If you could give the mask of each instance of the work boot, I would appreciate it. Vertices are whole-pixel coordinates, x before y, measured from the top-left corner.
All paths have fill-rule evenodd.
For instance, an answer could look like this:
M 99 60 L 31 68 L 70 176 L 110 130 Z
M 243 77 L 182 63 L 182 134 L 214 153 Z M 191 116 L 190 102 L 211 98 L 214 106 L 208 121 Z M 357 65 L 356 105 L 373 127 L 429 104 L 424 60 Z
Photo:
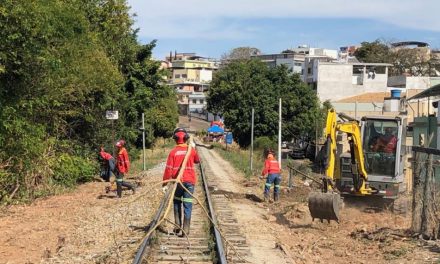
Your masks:
M 181 236 L 184 236 L 185 233 L 187 237 L 188 235 L 189 237 L 190 231 L 190 223 L 191 219 L 189 218 L 184 217 L 183 228 L 184 233 L 182 232 Z
M 116 188 L 118 198 L 121 198 L 122 196 L 122 185 L 121 183 L 117 183 L 117 190 Z
M 275 193 L 274 196 L 274 202 L 278 202 L 279 200 L 279 193 Z
M 181 219 L 180 217 L 178 208 L 174 208 L 174 212 L 175 224 L 178 225 L 174 227 L 173 231 L 177 236 L 180 233 L 181 229 Z
M 270 197 L 269 193 L 265 193 L 264 196 L 264 202 L 269 202 L 270 198 Z
M 133 184 L 132 189 L 133 196 L 135 193 L 136 195 L 136 188 L 137 188 L 136 184 Z

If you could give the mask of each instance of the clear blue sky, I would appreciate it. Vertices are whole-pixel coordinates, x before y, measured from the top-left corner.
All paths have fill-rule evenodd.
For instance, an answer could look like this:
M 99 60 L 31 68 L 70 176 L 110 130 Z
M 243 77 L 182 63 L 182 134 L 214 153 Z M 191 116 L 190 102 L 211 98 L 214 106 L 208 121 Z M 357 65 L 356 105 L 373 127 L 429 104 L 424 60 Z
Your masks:
M 150 0 L 127 0 L 133 13 L 137 14 L 135 27 L 140 29 L 139 38 L 143 44 L 155 39 L 159 40 L 153 54 L 156 59 L 163 59 L 170 51 L 185 52 L 195 52 L 202 56 L 218 58 L 235 47 L 246 46 L 256 47 L 264 53 L 277 53 L 285 49 L 305 44 L 315 47 L 337 49 L 341 46 L 356 45 L 363 41 L 373 41 L 378 38 L 390 41 L 401 41 L 414 40 L 427 42 L 434 48 L 440 48 L 440 20 L 438 13 L 440 9 L 440 0 L 371 0 L 367 1 L 347 0 L 208 0 L 189 0 L 185 1 L 171 0 L 162 1 Z

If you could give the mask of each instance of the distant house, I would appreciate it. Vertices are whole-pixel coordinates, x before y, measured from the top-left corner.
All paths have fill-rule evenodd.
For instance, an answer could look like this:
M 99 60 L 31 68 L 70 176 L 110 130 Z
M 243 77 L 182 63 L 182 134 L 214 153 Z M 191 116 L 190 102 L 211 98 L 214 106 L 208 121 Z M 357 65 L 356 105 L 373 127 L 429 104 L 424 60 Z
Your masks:
M 284 65 L 291 71 L 300 75 L 302 80 L 306 80 L 307 76 L 307 61 L 310 61 L 310 58 L 321 58 L 327 61 L 333 61 L 338 58 L 338 54 L 337 50 L 326 49 L 320 48 L 314 48 L 303 45 L 296 48 L 291 48 L 286 50 L 281 53 L 256 55 L 251 57 L 261 60 L 266 63 L 270 67 L 274 67 Z
M 278 54 L 272 54 L 256 55 L 251 57 L 257 59 L 258 59 L 267 64 L 267 66 L 272 67 L 281 66 L 279 65 L 284 65 L 290 70 L 294 73 L 298 73 L 302 76 L 303 75 L 304 61 L 305 55 L 301 54 L 289 53 L 280 53 Z
M 209 88 L 212 77 L 214 71 L 218 69 L 218 65 L 216 61 L 205 57 L 198 56 L 194 53 L 179 53 L 175 52 L 174 57 L 172 53 L 165 59 L 171 63 L 172 75 L 169 84 L 174 86 L 178 95 L 178 106 L 180 114 L 185 115 L 189 112 L 200 112 L 206 109 L 206 97 L 205 93 Z
M 329 61 L 324 61 L 320 58 L 314 59 L 313 58 L 307 63 L 306 61 L 307 70 L 307 74 L 304 81 L 317 92 L 318 97 L 322 102 L 327 100 L 332 101 L 337 101 L 344 98 L 372 92 L 383 92 L 387 91 L 388 72 L 388 67 L 392 66 L 391 64 L 381 63 L 345 63 Z

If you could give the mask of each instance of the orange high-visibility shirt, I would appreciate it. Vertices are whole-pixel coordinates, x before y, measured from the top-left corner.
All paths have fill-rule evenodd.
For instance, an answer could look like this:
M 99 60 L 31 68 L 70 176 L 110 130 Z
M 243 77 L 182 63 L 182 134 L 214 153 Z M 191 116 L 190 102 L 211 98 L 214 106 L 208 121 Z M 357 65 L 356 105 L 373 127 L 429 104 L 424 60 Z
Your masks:
M 262 173 L 263 176 L 267 174 L 276 174 L 280 173 L 280 167 L 278 161 L 275 159 L 267 159 L 266 158 L 265 163 Z
M 166 166 L 163 177 L 163 180 L 176 179 L 180 168 L 182 164 L 186 154 L 188 150 L 187 144 L 179 144 L 172 150 L 168 156 Z M 191 152 L 186 165 L 182 177 L 182 182 L 194 184 L 196 183 L 196 176 L 194 166 L 195 163 L 199 163 L 200 159 L 195 149 L 191 149 Z
M 116 166 L 119 172 L 122 173 L 126 173 L 128 172 L 130 167 L 130 163 L 127 150 L 123 147 L 119 150 L 117 157 L 117 162 Z

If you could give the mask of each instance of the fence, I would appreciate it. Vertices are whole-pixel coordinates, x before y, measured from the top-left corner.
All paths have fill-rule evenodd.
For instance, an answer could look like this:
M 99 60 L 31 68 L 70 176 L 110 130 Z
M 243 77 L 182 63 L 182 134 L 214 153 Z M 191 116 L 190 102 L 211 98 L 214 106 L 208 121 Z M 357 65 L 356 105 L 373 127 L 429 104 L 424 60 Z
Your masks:
M 421 234 L 425 239 L 437 239 L 440 235 L 439 231 L 440 225 L 440 154 L 440 150 L 436 149 L 420 147 L 412 147 L 413 157 L 413 162 L 412 166 L 413 170 L 413 181 L 412 220 L 411 231 L 417 234 Z

